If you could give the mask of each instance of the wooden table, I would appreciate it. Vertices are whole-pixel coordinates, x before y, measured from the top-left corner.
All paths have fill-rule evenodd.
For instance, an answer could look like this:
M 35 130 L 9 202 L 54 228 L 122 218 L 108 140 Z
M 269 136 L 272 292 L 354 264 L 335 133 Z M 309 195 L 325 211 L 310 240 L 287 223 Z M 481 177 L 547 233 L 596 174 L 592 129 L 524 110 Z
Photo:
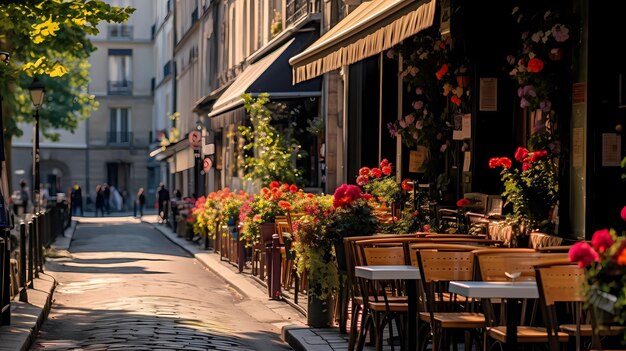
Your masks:
M 451 281 L 449 285 L 449 291 L 453 293 L 472 298 L 483 299 L 497 298 L 506 299 L 507 306 L 506 319 L 506 341 L 507 347 L 504 349 L 516 350 L 517 344 L 517 320 L 519 319 L 518 300 L 523 299 L 535 299 L 539 297 L 536 281 L 503 282 L 478 281 Z
M 408 265 L 387 265 L 383 266 L 355 266 L 355 276 L 371 280 L 406 280 L 406 284 L 408 304 L 408 325 L 406 330 L 407 340 L 406 339 L 407 346 L 406 350 L 417 350 L 417 280 L 421 279 L 420 270 L 416 267 Z

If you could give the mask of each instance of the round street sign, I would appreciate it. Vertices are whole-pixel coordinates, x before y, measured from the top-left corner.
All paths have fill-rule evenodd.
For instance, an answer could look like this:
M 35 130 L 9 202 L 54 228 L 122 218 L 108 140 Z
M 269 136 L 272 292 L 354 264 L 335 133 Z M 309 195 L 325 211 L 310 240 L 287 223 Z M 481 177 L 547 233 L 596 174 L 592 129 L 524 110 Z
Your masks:
M 203 161 L 203 169 L 206 174 L 209 170 L 210 170 L 212 166 L 212 162 L 211 162 L 210 158 L 205 158 Z
M 188 138 L 190 146 L 195 150 L 199 150 L 201 145 L 201 133 L 198 131 L 192 131 L 188 133 Z

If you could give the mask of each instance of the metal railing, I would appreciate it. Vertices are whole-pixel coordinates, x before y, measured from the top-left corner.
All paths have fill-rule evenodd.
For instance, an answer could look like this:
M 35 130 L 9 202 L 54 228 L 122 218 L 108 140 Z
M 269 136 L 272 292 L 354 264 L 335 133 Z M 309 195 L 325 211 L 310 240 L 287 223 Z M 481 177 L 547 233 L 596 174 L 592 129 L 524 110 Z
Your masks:
M 133 138 L 133 133 L 131 132 L 107 132 L 107 144 L 110 145 L 128 145 L 132 144 Z
M 2 275 L 0 283 L 0 304 L 1 308 L 0 319 L 0 325 L 9 325 L 11 321 L 11 309 L 10 304 L 13 297 L 19 296 L 19 301 L 28 302 L 27 288 L 34 289 L 34 280 L 39 277 L 39 274 L 44 272 L 45 250 L 58 236 L 63 235 L 65 228 L 69 226 L 71 219 L 70 212 L 67 203 L 57 203 L 43 211 L 36 213 L 26 221 L 21 220 L 17 227 L 18 231 L 17 235 L 18 247 L 13 253 L 11 249 L 11 229 L 2 230 L 2 236 L 0 240 L 0 271 Z
M 117 81 L 113 81 L 109 80 L 107 86 L 107 91 L 108 95 L 132 95 L 133 82 L 128 80 Z
M 288 0 L 286 4 L 286 19 L 285 23 L 287 27 L 293 24 L 305 16 L 310 12 L 309 5 L 309 0 Z

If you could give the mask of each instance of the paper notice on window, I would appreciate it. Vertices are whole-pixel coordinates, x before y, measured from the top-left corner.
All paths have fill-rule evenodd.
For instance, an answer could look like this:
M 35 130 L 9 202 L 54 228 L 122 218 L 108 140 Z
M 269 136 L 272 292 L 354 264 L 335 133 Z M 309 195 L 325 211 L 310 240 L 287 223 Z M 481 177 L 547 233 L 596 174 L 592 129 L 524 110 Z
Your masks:
M 462 138 L 465 139 L 470 139 L 471 137 L 471 114 L 464 114 L 462 118 Z
M 576 168 L 580 168 L 583 166 L 583 162 L 584 132 L 583 128 L 578 127 L 572 129 L 572 167 Z
M 607 167 L 616 166 L 620 166 L 621 156 L 621 136 L 617 134 L 613 133 L 602 133 L 602 166 Z
M 497 111 L 497 78 L 480 78 L 479 89 L 479 111 Z
M 416 150 L 410 151 L 409 160 L 409 173 L 415 173 L 424 172 L 423 168 L 425 163 L 427 159 L 427 148 L 423 146 L 418 146 Z
M 469 151 L 465 151 L 464 154 L 463 171 L 465 172 L 469 172 L 470 168 L 471 158 L 471 152 Z

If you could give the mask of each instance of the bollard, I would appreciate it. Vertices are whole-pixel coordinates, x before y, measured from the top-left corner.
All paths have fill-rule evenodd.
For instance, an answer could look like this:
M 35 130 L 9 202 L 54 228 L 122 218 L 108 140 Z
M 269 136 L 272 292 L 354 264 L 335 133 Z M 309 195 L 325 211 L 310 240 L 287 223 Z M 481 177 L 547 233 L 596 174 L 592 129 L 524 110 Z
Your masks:
M 38 264 L 40 273 L 44 273 L 44 268 L 43 270 L 44 262 L 44 252 L 45 254 L 44 248 L 46 236 L 45 222 L 47 217 L 45 212 L 40 212 L 39 223 L 38 234 L 39 234 L 37 250 L 38 250 L 38 256 L 39 260 Z
M 24 302 L 28 302 L 26 287 L 26 229 L 26 225 L 24 221 L 20 221 L 19 229 L 20 235 L 20 244 L 19 277 L 20 293 L 19 297 L 19 301 Z
M 244 269 L 246 260 L 246 253 L 244 241 L 243 242 L 239 236 L 238 238 L 237 244 L 238 250 L 238 269 L 239 273 L 242 273 Z
M 28 274 L 29 288 L 34 288 L 33 276 L 34 262 L 34 249 L 35 245 L 34 240 L 35 236 L 34 234 L 35 230 L 34 228 L 34 224 L 31 219 L 28 223 L 28 233 L 29 233 L 28 237 L 29 241 L 28 248 Z
M 282 298 L 281 283 L 281 258 L 279 238 L 278 234 L 273 234 L 272 238 L 271 255 L 272 262 L 271 275 L 272 299 L 278 300 Z
M 39 247 L 40 242 L 39 233 L 39 223 L 40 219 L 37 213 L 33 217 L 33 229 L 34 227 L 33 236 L 33 258 L 34 274 L 35 278 L 39 278 L 39 256 L 40 252 Z

